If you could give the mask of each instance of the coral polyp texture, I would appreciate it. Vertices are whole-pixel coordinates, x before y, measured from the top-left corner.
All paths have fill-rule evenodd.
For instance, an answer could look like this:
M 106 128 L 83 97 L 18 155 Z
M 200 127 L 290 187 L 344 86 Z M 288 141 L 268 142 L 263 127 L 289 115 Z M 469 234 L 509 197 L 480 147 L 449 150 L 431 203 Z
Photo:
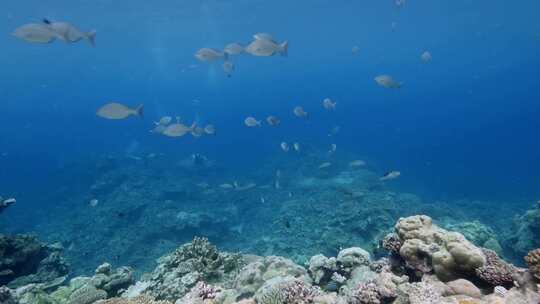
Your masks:
M 529 252 L 525 258 L 525 260 L 527 263 L 531 273 L 533 274 L 536 279 L 540 280 L 540 248 L 533 250 Z

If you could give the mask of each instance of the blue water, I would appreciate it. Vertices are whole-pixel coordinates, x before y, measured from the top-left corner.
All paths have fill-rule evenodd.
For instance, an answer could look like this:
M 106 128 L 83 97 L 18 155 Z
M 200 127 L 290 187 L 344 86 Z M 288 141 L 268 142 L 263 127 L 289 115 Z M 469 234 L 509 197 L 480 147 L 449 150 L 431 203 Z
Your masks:
M 450 1 L 410 0 L 400 9 L 391 1 L 306 1 L 47 1 L 29 0 L 24 2 L 5 1 L 1 4 L 0 109 L 0 191 L 18 196 L 20 212 L 36 206 L 47 208 L 39 198 L 61 187 L 77 188 L 78 180 L 62 178 L 60 172 L 74 163 L 100 155 L 164 153 L 181 157 L 201 153 L 225 166 L 231 172 L 251 172 L 279 153 L 280 141 L 298 141 L 321 151 L 336 142 L 339 153 L 364 157 L 377 174 L 399 169 L 403 175 L 391 186 L 398 190 L 415 193 L 429 200 L 476 199 L 494 203 L 532 201 L 540 196 L 540 119 L 540 79 L 538 75 L 540 43 L 539 1 L 525 0 L 516 3 L 505 0 L 482 1 L 460 0 Z M 253 33 L 270 32 L 278 41 L 290 41 L 289 56 L 262 58 L 245 55 L 234 58 L 236 69 L 231 79 L 226 77 L 219 63 L 199 63 L 192 55 L 202 47 L 220 48 L 231 42 L 250 43 Z M 70 22 L 82 30 L 97 30 L 97 45 L 94 49 L 85 41 L 70 45 L 58 41 L 49 45 L 32 45 L 16 39 L 8 34 L 22 24 L 39 21 L 43 17 Z M 187 122 L 213 123 L 219 133 L 214 137 L 172 139 L 149 133 L 154 121 L 165 115 L 179 115 Z M 145 106 L 145 118 L 110 122 L 95 116 L 96 109 L 111 100 L 134 106 L 142 102 Z M 249 114 L 261 119 L 271 114 L 279 116 L 283 122 L 279 128 L 247 129 L 242 122 Z M 405 83 L 402 89 L 392 90 L 377 86 L 372 78 L 380 74 L 388 74 Z M 306 122 L 292 116 L 292 107 L 302 105 L 311 116 Z M 320 104 L 327 96 L 338 102 L 336 112 L 325 111 Z M 420 54 L 426 49 L 433 55 L 433 62 L 421 63 Z M 334 125 L 342 129 L 334 138 L 326 136 Z M 361 48 L 356 56 L 350 52 L 355 44 Z M 193 64 L 198 68 L 182 72 L 182 68 Z M 81 181 L 92 173 L 80 172 Z

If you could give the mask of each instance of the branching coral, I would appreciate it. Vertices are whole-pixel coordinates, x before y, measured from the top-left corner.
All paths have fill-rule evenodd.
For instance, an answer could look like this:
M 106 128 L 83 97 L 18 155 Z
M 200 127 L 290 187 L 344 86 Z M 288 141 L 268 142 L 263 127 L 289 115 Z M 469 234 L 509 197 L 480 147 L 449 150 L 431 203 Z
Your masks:
M 313 303 L 313 299 L 321 293 L 320 289 L 308 285 L 302 281 L 297 279 L 277 277 L 271 280 L 261 288 L 260 292 L 255 297 L 258 304 L 304 304 Z
M 536 279 L 540 280 L 540 248 L 539 248 L 529 252 L 525 258 L 525 262 L 526 261 L 528 266 L 531 273 Z
M 99 304 L 172 304 L 171 302 L 162 300 L 156 300 L 153 298 L 149 296 L 145 295 L 141 295 L 132 299 L 118 298 L 113 298 L 103 301 L 99 302 Z
M 373 282 L 365 282 L 357 285 L 355 289 L 351 292 L 347 299 L 347 304 L 381 304 L 381 296 L 379 292 L 377 284 Z

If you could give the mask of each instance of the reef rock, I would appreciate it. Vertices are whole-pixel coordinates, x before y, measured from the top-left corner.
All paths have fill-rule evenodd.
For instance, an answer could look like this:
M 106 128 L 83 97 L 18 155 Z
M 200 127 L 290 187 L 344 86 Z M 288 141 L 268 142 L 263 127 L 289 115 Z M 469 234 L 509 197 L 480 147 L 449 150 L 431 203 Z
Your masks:
M 540 248 L 530 251 L 525 258 L 525 262 L 526 261 L 530 271 L 533 276 L 538 280 L 540 280 Z
M 474 275 L 476 269 L 483 266 L 486 262 L 486 258 L 481 249 L 475 246 L 459 233 L 447 231 L 433 224 L 431 218 L 427 216 L 422 215 L 399 219 L 395 227 L 396 232 L 403 244 L 400 249 L 400 256 L 406 261 L 407 266 L 417 271 L 420 276 L 424 273 L 434 272 L 441 280 L 446 281 Z
M 62 256 L 62 247 L 58 245 L 48 245 L 40 242 L 35 236 L 27 235 L 18 235 L 12 236 L 0 235 L 0 285 L 8 285 L 9 287 L 14 288 L 32 283 L 45 283 L 53 281 L 60 277 L 65 276 L 69 270 L 69 266 Z
M 498 256 L 495 251 L 487 249 L 482 249 L 483 253 L 486 258 L 486 263 L 480 267 L 475 270 L 477 277 L 493 286 L 504 286 L 509 287 L 513 286 L 513 274 L 517 271 L 516 267 L 512 265 L 507 263 L 500 258 Z

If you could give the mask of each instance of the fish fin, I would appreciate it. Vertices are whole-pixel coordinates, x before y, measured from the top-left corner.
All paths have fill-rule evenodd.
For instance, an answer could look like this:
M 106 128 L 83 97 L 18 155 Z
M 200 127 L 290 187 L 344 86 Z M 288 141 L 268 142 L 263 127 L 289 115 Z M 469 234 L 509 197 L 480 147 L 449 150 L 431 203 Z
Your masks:
M 96 37 L 96 31 L 94 30 L 91 31 L 86 34 L 86 36 L 92 47 L 95 47 L 96 45 L 95 41 Z
M 143 110 L 144 106 L 145 105 L 141 104 L 136 107 L 135 112 L 134 114 L 140 118 L 143 118 L 144 116 L 144 112 Z
M 280 55 L 284 57 L 288 57 L 288 41 L 284 41 L 281 45 L 280 43 L 280 52 L 279 50 Z
M 51 23 L 51 22 L 48 18 L 44 18 L 43 17 L 42 22 L 48 25 L 52 24 Z

